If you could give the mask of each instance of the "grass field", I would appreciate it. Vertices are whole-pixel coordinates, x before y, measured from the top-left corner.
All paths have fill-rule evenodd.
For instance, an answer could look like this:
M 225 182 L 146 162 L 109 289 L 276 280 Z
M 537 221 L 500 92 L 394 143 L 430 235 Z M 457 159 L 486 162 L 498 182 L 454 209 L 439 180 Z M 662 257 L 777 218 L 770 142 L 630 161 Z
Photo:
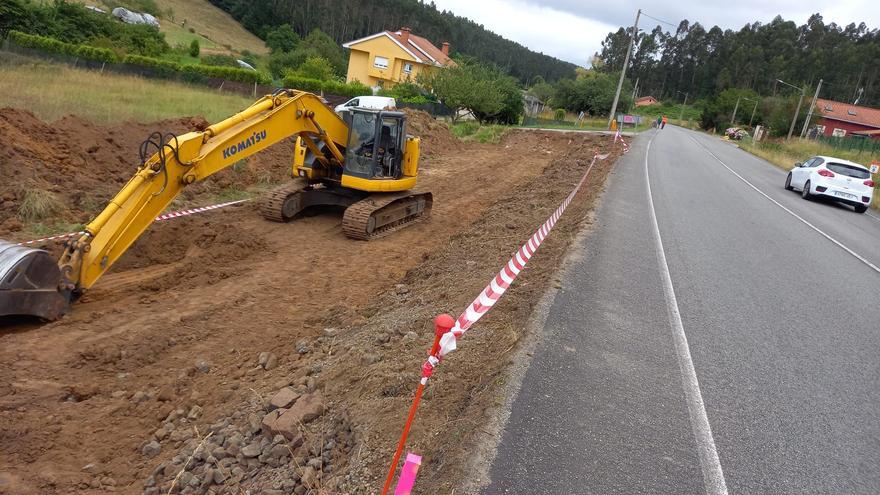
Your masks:
M 49 121 L 71 114 L 99 123 L 112 123 L 130 120 L 145 122 L 180 116 L 202 116 L 210 121 L 218 121 L 250 105 L 254 99 L 184 84 L 77 69 L 40 60 L 2 53 L 0 57 L 0 107 L 26 108 L 42 119 Z
M 756 143 L 751 140 L 745 140 L 740 143 L 741 148 L 772 163 L 780 168 L 790 170 L 795 162 L 801 162 L 809 157 L 819 155 L 833 156 L 868 166 L 872 160 L 880 160 L 880 154 L 859 153 L 852 151 L 840 150 L 826 144 L 804 139 L 794 139 L 789 142 L 762 142 Z M 880 210 L 880 187 L 875 187 L 872 207 Z M 880 183 L 880 175 L 874 175 L 875 183 Z
M 173 19 L 174 27 L 169 26 L 162 29 L 166 34 L 166 38 L 172 46 L 187 36 L 179 32 L 177 28 L 189 35 L 188 28 L 192 27 L 199 35 L 213 42 L 213 46 L 201 45 L 211 51 L 217 51 L 222 48 L 238 51 L 247 50 L 256 54 L 266 54 L 268 50 L 262 40 L 242 27 L 239 23 L 228 14 L 206 0 L 156 0 L 156 3 L 164 14 L 173 13 Z M 185 22 L 185 27 L 180 27 Z
M 506 132 L 512 128 L 510 126 L 500 125 L 486 125 L 482 126 L 477 122 L 471 121 L 457 123 L 450 128 L 455 136 L 466 141 L 474 141 L 484 143 L 498 143 Z

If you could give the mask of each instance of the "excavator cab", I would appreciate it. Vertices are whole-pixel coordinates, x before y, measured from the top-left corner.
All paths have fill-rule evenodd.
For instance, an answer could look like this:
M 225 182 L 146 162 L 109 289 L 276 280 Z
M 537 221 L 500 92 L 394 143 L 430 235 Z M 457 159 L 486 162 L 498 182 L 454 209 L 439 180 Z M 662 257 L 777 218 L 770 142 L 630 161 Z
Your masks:
M 352 109 L 349 113 L 349 137 L 345 155 L 344 172 L 350 175 L 367 179 L 400 179 L 403 173 L 402 169 L 405 133 L 404 123 L 405 119 L 403 112 L 360 109 Z

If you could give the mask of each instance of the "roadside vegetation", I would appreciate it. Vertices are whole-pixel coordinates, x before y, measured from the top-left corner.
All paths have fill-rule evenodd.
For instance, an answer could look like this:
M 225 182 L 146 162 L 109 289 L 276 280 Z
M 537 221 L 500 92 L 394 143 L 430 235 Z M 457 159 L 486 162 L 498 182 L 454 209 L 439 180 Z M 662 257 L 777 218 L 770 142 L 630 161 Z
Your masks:
M 451 129 L 454 135 L 464 141 L 473 141 L 483 143 L 498 143 L 502 138 L 511 128 L 510 126 L 494 124 L 482 125 L 475 121 L 467 121 L 452 125 Z
M 822 155 L 832 156 L 869 166 L 872 160 L 880 160 L 880 153 L 869 154 L 835 148 L 827 144 L 805 139 L 794 139 L 789 142 L 765 141 L 757 143 L 750 139 L 745 139 L 739 144 L 741 148 L 785 170 L 790 170 L 796 162 L 802 162 L 811 156 Z M 880 187 L 875 186 L 872 207 L 880 210 Z M 880 174 L 874 174 L 875 184 L 880 182 Z
M 3 69 L 0 73 L 0 107 L 25 108 L 47 122 L 72 114 L 99 123 L 112 123 L 130 120 L 146 122 L 175 117 L 199 115 L 210 121 L 218 121 L 250 105 L 254 99 L 180 83 L 70 68 L 66 66 L 2 52 L 0 59 Z

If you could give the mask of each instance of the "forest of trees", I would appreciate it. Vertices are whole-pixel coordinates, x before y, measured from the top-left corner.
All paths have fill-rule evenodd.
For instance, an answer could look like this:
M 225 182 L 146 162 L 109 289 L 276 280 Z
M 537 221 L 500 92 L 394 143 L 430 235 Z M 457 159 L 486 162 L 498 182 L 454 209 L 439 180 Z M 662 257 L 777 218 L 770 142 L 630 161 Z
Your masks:
M 814 89 L 820 78 L 824 80 L 821 97 L 853 103 L 862 89 L 860 104 L 880 107 L 880 31 L 868 28 L 864 23 L 841 26 L 825 23 L 821 15 L 813 14 L 805 25 L 799 26 L 778 16 L 766 25 L 758 22 L 748 24 L 738 31 L 723 30 L 716 26 L 707 30 L 698 23 L 681 22 L 673 34 L 658 26 L 653 29 L 639 32 L 627 77 L 632 81 L 639 81 L 639 94 L 681 101 L 684 92 L 690 94 L 689 99 L 709 98 L 731 88 L 746 89 L 765 96 L 797 91 L 775 82 L 777 78 L 799 87 L 806 85 Z M 611 72 L 621 70 L 629 39 L 630 26 L 608 34 L 599 57 L 605 70 Z
M 453 51 L 495 64 L 523 83 L 538 75 L 549 81 L 555 81 L 563 77 L 571 77 L 576 65 L 536 52 L 487 30 L 481 25 L 447 11 L 438 11 L 433 2 L 425 3 L 418 0 L 310 0 L 306 2 L 292 0 L 210 0 L 216 5 L 229 12 L 246 28 L 264 39 L 277 25 L 288 24 L 303 38 L 317 27 L 338 43 L 349 41 L 384 30 L 395 30 L 403 26 L 411 27 L 415 34 L 422 36 L 439 45 L 443 41 L 450 41 Z

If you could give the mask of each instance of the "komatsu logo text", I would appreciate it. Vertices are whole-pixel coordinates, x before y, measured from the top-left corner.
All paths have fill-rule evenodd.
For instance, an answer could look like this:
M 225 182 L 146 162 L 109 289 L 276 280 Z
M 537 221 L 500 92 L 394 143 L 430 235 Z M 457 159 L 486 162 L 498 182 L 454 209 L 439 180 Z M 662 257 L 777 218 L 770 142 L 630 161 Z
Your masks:
M 253 135 L 248 138 L 243 140 L 237 144 L 231 146 L 223 150 L 223 158 L 225 159 L 243 151 L 253 145 L 266 139 L 267 133 L 264 129 L 263 131 L 254 132 Z

